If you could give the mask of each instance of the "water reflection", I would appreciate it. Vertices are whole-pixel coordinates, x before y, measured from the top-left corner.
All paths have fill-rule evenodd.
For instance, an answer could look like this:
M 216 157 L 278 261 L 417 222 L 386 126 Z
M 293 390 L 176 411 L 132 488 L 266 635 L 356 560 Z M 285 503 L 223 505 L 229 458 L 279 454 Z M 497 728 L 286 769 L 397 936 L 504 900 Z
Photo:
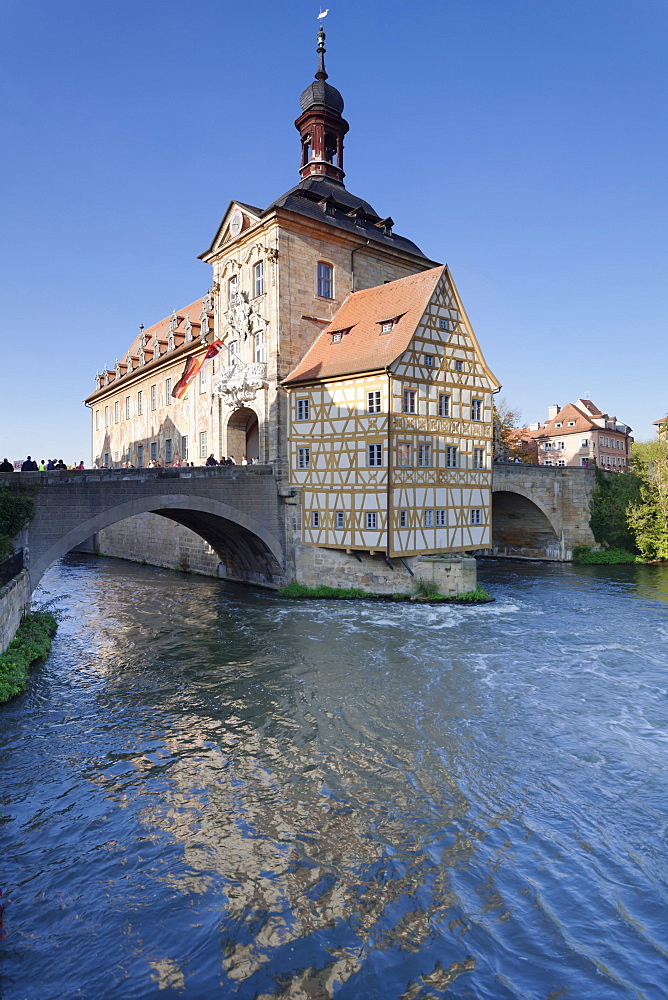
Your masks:
M 2 830 L 8 889 L 7 998 L 134 997 L 350 998 L 517 997 L 660 997 L 668 944 L 659 913 L 665 891 L 666 664 L 665 596 L 668 575 L 619 566 L 608 578 L 595 567 L 492 565 L 483 568 L 498 602 L 480 609 L 291 605 L 274 596 L 141 567 L 71 557 L 46 584 L 69 593 L 71 619 L 61 626 L 53 653 L 25 697 L 6 707 L 1 745 L 6 761 Z

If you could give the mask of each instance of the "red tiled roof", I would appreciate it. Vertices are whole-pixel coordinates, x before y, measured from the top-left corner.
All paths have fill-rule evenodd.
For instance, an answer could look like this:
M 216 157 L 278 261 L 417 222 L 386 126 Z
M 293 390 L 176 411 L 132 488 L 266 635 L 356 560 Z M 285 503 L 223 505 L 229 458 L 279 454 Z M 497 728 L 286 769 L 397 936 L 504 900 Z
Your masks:
M 384 284 L 350 294 L 327 326 L 294 370 L 283 380 L 283 384 L 376 370 L 386 368 L 406 350 L 436 287 L 445 270 L 443 265 Z M 390 333 L 381 335 L 380 324 L 389 319 L 396 320 Z M 348 330 L 338 343 L 333 343 L 332 332 Z

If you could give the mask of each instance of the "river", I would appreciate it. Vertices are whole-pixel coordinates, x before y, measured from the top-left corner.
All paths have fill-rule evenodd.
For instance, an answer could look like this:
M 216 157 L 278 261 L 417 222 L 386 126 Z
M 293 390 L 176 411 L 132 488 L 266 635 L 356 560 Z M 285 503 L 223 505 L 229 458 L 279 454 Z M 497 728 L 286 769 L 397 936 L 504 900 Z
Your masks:
M 117 561 L 71 555 L 48 571 L 41 598 L 63 596 L 64 618 L 47 661 L 35 669 L 29 691 L 0 709 L 2 768 L 0 835 L 4 905 L 3 1000 L 152 1000 L 157 997 L 322 1000 L 440 1000 L 457 997 L 479 1000 L 657 1000 L 668 997 L 668 568 L 483 562 L 479 576 L 497 601 L 480 607 L 286 601 L 275 594 Z

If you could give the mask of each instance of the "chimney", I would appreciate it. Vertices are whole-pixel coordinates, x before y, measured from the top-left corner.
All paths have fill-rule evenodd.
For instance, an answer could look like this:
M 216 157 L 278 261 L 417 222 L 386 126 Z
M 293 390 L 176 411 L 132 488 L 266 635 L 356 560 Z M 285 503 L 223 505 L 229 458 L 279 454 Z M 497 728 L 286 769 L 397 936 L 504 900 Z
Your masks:
M 535 432 L 539 430 L 540 426 L 539 422 L 535 421 L 537 422 L 531 422 L 529 425 L 529 429 L 531 432 Z
M 560 411 L 560 406 L 556 404 L 548 407 L 548 420 L 553 420 L 557 416 Z

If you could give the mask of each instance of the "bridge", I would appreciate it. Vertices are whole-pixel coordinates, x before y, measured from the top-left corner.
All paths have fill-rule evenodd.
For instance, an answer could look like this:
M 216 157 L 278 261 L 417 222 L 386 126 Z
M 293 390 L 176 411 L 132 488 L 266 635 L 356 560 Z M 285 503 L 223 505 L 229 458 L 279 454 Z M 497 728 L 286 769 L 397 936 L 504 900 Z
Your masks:
M 267 465 L 127 470 L 86 470 L 20 474 L 22 484 L 35 484 L 35 515 L 23 534 L 31 592 L 35 589 L 49 566 L 103 528 L 136 514 L 152 512 L 185 526 L 207 541 L 220 557 L 224 574 L 235 580 L 275 587 L 286 582 L 287 554 L 284 505 L 272 467 Z
M 21 474 L 21 484 L 35 484 L 35 516 L 22 536 L 32 592 L 50 565 L 104 528 L 133 515 L 151 512 L 188 527 L 210 545 L 220 559 L 222 575 L 233 580 L 276 588 L 294 577 L 294 534 L 299 496 L 281 489 L 272 465 L 130 470 L 83 470 Z M 493 555 L 561 561 L 570 559 L 574 545 L 594 543 L 589 523 L 589 500 L 595 484 L 594 470 L 505 464 L 495 464 L 493 479 Z M 13 475 L 0 476 L 0 485 Z

